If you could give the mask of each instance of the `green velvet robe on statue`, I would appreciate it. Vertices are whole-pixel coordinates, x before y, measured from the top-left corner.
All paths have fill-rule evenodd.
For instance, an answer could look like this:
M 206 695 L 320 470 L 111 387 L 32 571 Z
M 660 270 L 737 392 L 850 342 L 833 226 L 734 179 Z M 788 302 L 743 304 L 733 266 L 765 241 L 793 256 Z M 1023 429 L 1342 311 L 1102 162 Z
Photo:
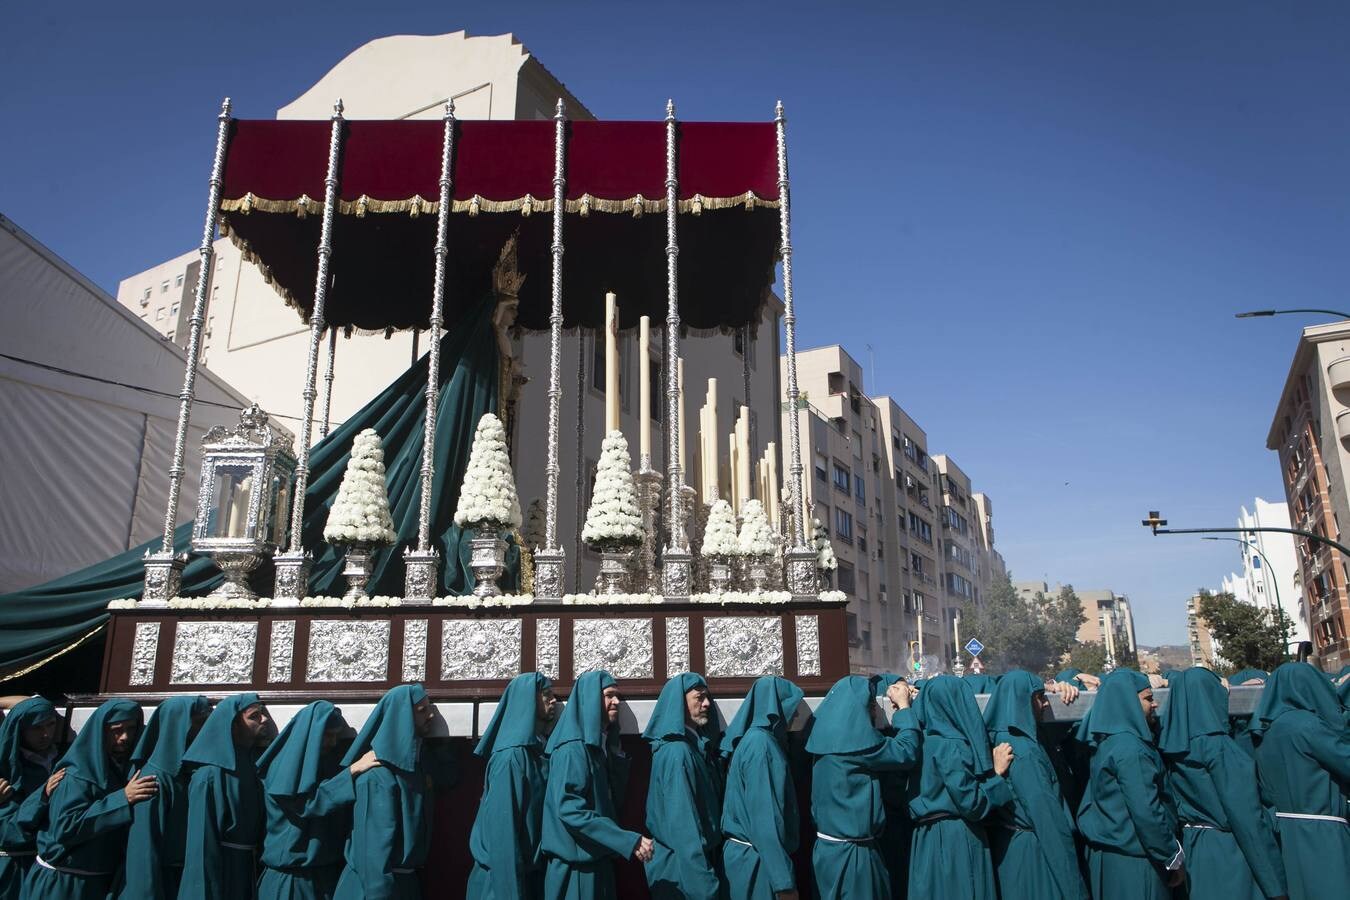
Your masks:
M 54 751 L 45 759 L 22 747 L 23 730 L 59 718 L 54 706 L 44 698 L 32 697 L 15 705 L 0 724 L 0 777 L 11 784 L 13 792 L 9 800 L 0 804 L 0 900 L 18 900 L 24 879 L 36 855 L 36 831 L 46 813 L 45 783 L 58 756 Z
M 1278 838 L 1284 860 L 1290 900 L 1322 900 L 1345 896 L 1350 880 L 1350 827 L 1346 823 L 1350 793 L 1350 738 L 1334 692 L 1325 676 L 1307 663 L 1292 662 L 1278 667 L 1271 675 L 1250 725 L 1256 739 L 1256 761 L 1263 800 L 1276 811 Z M 1324 818 L 1301 818 L 1297 816 L 1319 816 Z
M 887 738 L 871 722 L 876 706 L 874 680 L 859 676 L 846 676 L 832 687 L 818 708 L 806 748 L 815 758 L 812 771 L 812 813 L 818 832 L 811 857 L 817 891 L 822 900 L 860 900 L 890 896 L 889 874 L 879 844 L 886 825 L 881 776 L 911 769 L 918 759 L 920 738 L 911 710 L 897 710 L 890 721 L 897 734 Z
M 730 757 L 726 775 L 721 828 L 726 839 L 723 849 L 723 866 L 729 896 L 738 900 L 772 900 L 775 893 L 797 889 L 791 854 L 798 848 L 799 828 L 796 792 L 785 748 L 788 727 L 804 693 L 786 679 L 766 675 L 756 680 L 724 733 L 720 744 L 722 755 Z

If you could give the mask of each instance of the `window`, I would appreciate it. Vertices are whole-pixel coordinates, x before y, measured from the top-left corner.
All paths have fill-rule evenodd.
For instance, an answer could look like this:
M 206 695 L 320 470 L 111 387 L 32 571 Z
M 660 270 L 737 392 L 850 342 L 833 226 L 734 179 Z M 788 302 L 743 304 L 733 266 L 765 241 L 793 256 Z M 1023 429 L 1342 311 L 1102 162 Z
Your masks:
M 973 556 L 969 550 L 950 540 L 944 542 L 947 559 L 956 563 L 971 571 L 974 571 Z
M 168 280 L 164 280 L 161 285 L 161 293 L 167 293 L 169 289 L 170 282 Z
M 180 273 L 176 276 L 175 281 L 175 287 L 182 287 L 184 282 L 184 275 Z
M 973 599 L 973 586 L 971 582 L 960 575 L 953 573 L 947 573 L 946 578 L 946 586 L 949 594 L 961 597 L 967 599 Z
M 832 372 L 828 374 L 828 390 L 830 395 L 839 395 L 845 393 L 845 382 L 842 372 Z
M 860 526 L 858 530 L 858 546 L 860 551 L 867 552 L 867 538 L 866 529 Z
M 944 527 L 950 528 L 958 533 L 962 535 L 967 535 L 969 530 L 967 520 L 949 506 L 943 507 L 942 519 Z
M 909 519 L 909 529 L 910 533 L 926 544 L 932 545 L 932 529 L 930 524 L 911 512 L 908 517 Z
M 919 554 L 911 552 L 910 557 L 910 564 L 911 572 L 916 575 L 921 577 L 923 574 L 923 566 L 924 558 Z
M 856 585 L 854 571 L 852 565 L 843 561 L 839 561 L 836 569 L 837 583 L 837 589 L 851 595 L 856 595 Z
M 141 306 L 147 306 L 152 294 L 152 288 L 146 288 L 143 293 L 141 299 Z
M 833 466 L 833 482 L 836 489 L 847 495 L 850 491 L 850 473 L 848 469 L 835 462 Z
M 858 503 L 865 504 L 866 500 L 864 481 L 862 475 L 854 475 L 854 482 L 855 496 Z
M 825 483 L 828 479 L 827 470 L 827 464 L 823 456 L 816 455 L 814 465 L 815 473 L 818 480 Z
M 171 305 L 169 315 L 172 317 L 177 317 L 179 312 L 180 304 L 176 302 Z
M 163 306 L 157 308 L 155 317 L 156 321 L 160 321 L 166 318 L 166 310 Z
M 853 537 L 853 518 L 851 514 L 841 509 L 836 509 L 835 522 L 835 527 L 836 535 L 842 540 L 851 544 Z

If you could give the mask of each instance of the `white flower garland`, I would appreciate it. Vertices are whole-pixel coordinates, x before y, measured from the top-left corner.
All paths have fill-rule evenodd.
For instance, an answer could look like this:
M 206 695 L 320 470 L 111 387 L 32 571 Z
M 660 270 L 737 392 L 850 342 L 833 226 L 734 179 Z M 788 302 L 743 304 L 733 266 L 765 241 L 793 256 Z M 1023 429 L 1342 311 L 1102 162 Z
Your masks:
M 738 551 L 743 556 L 762 556 L 775 554 L 778 547 L 778 537 L 768 521 L 767 514 L 760 500 L 750 499 L 742 505 L 742 525 L 738 540 Z
M 631 547 L 641 543 L 644 533 L 642 521 L 632 474 L 631 459 L 626 439 L 620 431 L 612 431 L 603 439 L 601 456 L 597 468 L 594 493 L 582 533 L 582 539 L 588 546 L 601 549 Z
M 385 478 L 384 456 L 379 434 L 373 429 L 365 429 L 355 437 L 349 461 L 324 530 L 324 539 L 334 544 L 368 543 L 376 545 L 391 545 L 397 538 L 390 513 Z
M 691 602 L 702 603 L 719 604 L 723 605 L 740 603 L 755 604 L 786 604 L 792 600 L 792 593 L 785 591 L 766 591 L 762 592 L 746 591 L 731 591 L 722 593 L 699 593 L 691 595 Z
M 723 593 L 696 593 L 690 596 L 691 602 L 706 604 L 788 604 L 794 597 L 787 591 L 731 591 Z M 433 606 L 475 609 L 532 605 L 536 601 L 532 594 L 481 598 L 471 595 L 437 597 L 432 600 Z M 395 597 L 377 596 L 358 599 L 339 597 L 304 597 L 298 603 L 303 608 L 389 608 L 405 606 L 406 600 Z M 177 597 L 169 601 L 169 608 L 207 610 L 234 609 L 264 609 L 274 606 L 274 598 L 260 598 L 254 601 L 232 599 L 188 598 Z M 561 600 L 564 605 L 662 604 L 666 601 L 661 594 L 627 594 L 611 595 L 567 594 Z M 110 610 L 136 609 L 139 602 L 135 597 L 110 600 L 106 608 Z M 844 602 L 848 596 L 840 591 L 823 591 L 817 597 L 823 602 Z
M 847 596 L 844 592 L 835 590 L 821 592 L 818 596 L 819 600 L 827 602 L 843 602 L 847 600 Z
M 432 605 L 442 607 L 456 607 L 474 609 L 500 607 L 509 607 L 529 605 L 534 603 L 534 596 L 530 594 L 518 595 L 504 595 L 482 598 L 473 595 L 436 597 L 432 601 Z
M 519 528 L 522 522 L 520 506 L 506 444 L 505 431 L 500 419 L 488 412 L 479 420 L 453 520 L 457 525 L 495 531 Z
M 567 605 L 605 605 L 628 604 L 658 604 L 664 602 L 664 596 L 657 594 L 644 594 L 584 595 L 569 594 L 562 597 L 562 604 Z
M 719 499 L 713 503 L 707 519 L 701 551 L 705 557 L 716 557 L 737 555 L 740 546 L 736 528 L 735 518 L 730 506 L 725 500 Z

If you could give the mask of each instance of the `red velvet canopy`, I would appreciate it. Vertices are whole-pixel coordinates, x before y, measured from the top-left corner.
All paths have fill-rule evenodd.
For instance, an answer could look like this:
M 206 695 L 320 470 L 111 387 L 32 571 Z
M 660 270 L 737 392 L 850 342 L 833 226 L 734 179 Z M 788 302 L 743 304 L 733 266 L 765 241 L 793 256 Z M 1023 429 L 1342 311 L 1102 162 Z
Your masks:
M 356 121 L 346 122 L 325 320 L 331 325 L 370 329 L 426 327 L 432 294 L 443 128 L 442 121 Z M 662 322 L 666 314 L 665 122 L 574 122 L 567 125 L 563 285 L 565 325 L 600 325 L 605 291 L 618 293 L 625 328 L 645 313 Z M 681 320 L 692 328 L 732 327 L 756 322 L 772 281 L 779 240 L 776 133 L 773 123 L 685 123 L 678 124 L 679 213 L 677 229 Z M 505 241 L 518 230 L 519 269 L 527 276 L 520 293 L 519 324 L 530 329 L 549 327 L 555 123 L 551 121 L 466 121 L 457 123 L 446 291 L 447 323 L 491 288 L 491 270 Z M 257 262 L 282 295 L 307 317 L 312 309 L 331 123 L 324 121 L 239 120 L 233 123 L 222 189 L 222 229 Z

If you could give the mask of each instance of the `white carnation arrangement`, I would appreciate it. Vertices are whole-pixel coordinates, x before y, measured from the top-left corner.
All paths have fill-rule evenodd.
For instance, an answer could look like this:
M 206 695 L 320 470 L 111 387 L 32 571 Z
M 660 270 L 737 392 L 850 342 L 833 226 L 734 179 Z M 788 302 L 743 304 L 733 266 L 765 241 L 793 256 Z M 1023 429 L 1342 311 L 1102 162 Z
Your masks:
M 822 524 L 818 519 L 812 519 L 814 531 L 813 542 L 817 557 L 817 569 L 821 571 L 834 571 L 837 567 L 837 563 L 827 529 Z
M 300 606 L 310 608 L 345 608 L 349 609 L 360 607 L 400 607 L 403 603 L 402 598 L 382 596 L 368 597 L 306 597 L 301 599 Z
M 495 531 L 519 528 L 522 522 L 521 512 L 513 474 L 507 450 L 505 428 L 495 415 L 488 413 L 478 423 L 454 518 L 456 525 L 481 531 Z
M 704 557 L 722 557 L 738 555 L 740 547 L 735 518 L 730 506 L 725 500 L 718 499 L 712 506 L 708 516 L 701 550 Z
M 752 604 L 785 604 L 792 601 L 792 593 L 785 591 L 729 591 L 721 593 L 698 593 L 691 595 L 691 601 L 697 603 L 719 604 L 723 605 L 743 603 Z
M 478 609 L 483 608 L 524 606 L 533 604 L 535 597 L 531 594 L 514 595 L 504 594 L 499 596 L 485 597 L 480 597 L 472 595 L 462 596 L 448 596 L 433 598 L 432 606 Z
M 374 429 L 365 429 L 355 437 L 350 457 L 334 504 L 330 511 L 324 531 L 324 539 L 334 544 L 366 543 L 376 545 L 390 545 L 397 539 L 389 509 L 385 478 L 384 454 L 380 437 Z
M 836 590 L 822 591 L 818 596 L 819 600 L 827 602 L 845 602 L 848 598 L 844 592 Z
M 761 556 L 772 555 L 777 551 L 779 542 L 778 536 L 769 522 L 766 511 L 759 500 L 749 499 L 742 506 L 742 524 L 738 540 L 739 554 L 746 556 Z
M 545 510 L 542 498 L 537 498 L 530 503 L 527 511 L 524 534 L 525 546 L 532 550 L 545 548 Z
M 601 456 L 598 464 L 593 498 L 583 527 L 582 538 L 587 545 L 601 550 L 618 549 L 636 546 L 643 541 L 644 531 L 632 474 L 632 466 L 627 440 L 618 430 L 609 433 L 603 441 Z
M 563 596 L 561 602 L 565 605 L 604 605 L 627 604 L 659 604 L 664 602 L 664 596 L 657 594 L 568 594 Z

